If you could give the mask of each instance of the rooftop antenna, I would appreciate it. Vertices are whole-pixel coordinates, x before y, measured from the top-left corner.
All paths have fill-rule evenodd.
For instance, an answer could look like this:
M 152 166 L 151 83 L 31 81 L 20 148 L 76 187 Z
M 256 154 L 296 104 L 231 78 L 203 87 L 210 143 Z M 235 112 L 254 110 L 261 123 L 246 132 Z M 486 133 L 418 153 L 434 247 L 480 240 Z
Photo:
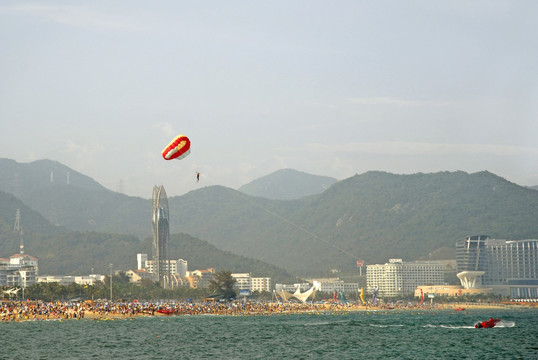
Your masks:
M 21 216 L 20 209 L 17 209 L 16 213 L 16 217 L 14 227 L 13 232 L 19 233 L 20 237 L 20 254 L 23 255 L 24 253 L 24 247 L 23 234 L 23 230 L 21 224 Z

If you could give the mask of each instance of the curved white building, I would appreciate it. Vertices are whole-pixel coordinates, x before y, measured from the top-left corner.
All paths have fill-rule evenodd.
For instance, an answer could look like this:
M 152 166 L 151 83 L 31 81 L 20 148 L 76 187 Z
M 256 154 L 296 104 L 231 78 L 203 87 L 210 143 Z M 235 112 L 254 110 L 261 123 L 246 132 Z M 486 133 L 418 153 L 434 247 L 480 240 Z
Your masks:
M 458 277 L 465 288 L 478 288 L 482 286 L 491 287 L 508 286 L 512 298 L 538 298 L 538 239 L 514 240 L 501 240 L 491 238 L 487 235 L 475 235 L 462 238 L 456 242 L 456 252 Z

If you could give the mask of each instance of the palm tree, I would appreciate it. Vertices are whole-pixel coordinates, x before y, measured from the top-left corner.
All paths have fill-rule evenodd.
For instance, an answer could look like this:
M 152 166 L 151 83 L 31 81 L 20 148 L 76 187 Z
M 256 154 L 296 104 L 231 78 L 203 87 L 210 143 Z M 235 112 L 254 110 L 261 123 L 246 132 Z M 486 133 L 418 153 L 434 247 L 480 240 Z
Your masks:
M 220 295 L 227 300 L 229 300 L 236 297 L 236 292 L 234 288 L 236 281 L 232 276 L 230 271 L 223 270 L 214 274 L 214 278 L 210 281 L 209 287 L 210 291 L 216 295 Z

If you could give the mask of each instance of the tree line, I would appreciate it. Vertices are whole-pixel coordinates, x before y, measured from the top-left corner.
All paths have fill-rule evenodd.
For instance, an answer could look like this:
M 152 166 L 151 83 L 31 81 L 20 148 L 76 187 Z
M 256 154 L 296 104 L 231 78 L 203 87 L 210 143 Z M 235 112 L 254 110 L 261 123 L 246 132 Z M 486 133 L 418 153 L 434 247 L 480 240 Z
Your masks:
M 192 288 L 188 286 L 182 286 L 172 289 L 165 289 L 159 286 L 159 283 L 146 279 L 142 280 L 139 284 L 131 283 L 124 272 L 120 272 L 112 277 L 112 290 L 110 286 L 110 276 L 105 277 L 105 281 L 98 281 L 93 285 L 72 283 L 67 285 L 63 285 L 57 282 L 50 282 L 36 283 L 26 288 L 11 297 L 21 299 L 49 301 L 90 300 L 106 299 L 108 300 L 129 302 L 136 299 L 140 301 L 171 300 L 200 300 L 211 296 L 229 300 L 235 298 L 237 293 L 235 288 L 236 280 L 231 276 L 231 272 L 224 270 L 216 273 L 208 288 Z M 10 295 L 4 294 L 5 299 Z M 1 290 L 7 290 L 6 286 Z

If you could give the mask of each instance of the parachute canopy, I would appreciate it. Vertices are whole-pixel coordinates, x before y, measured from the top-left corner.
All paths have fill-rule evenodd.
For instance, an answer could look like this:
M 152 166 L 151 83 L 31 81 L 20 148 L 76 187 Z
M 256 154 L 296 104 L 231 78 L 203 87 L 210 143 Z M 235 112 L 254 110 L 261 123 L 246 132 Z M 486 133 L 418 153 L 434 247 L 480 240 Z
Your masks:
M 190 152 L 190 140 L 184 135 L 178 135 L 166 146 L 162 152 L 162 155 L 165 160 L 182 159 L 187 156 Z

